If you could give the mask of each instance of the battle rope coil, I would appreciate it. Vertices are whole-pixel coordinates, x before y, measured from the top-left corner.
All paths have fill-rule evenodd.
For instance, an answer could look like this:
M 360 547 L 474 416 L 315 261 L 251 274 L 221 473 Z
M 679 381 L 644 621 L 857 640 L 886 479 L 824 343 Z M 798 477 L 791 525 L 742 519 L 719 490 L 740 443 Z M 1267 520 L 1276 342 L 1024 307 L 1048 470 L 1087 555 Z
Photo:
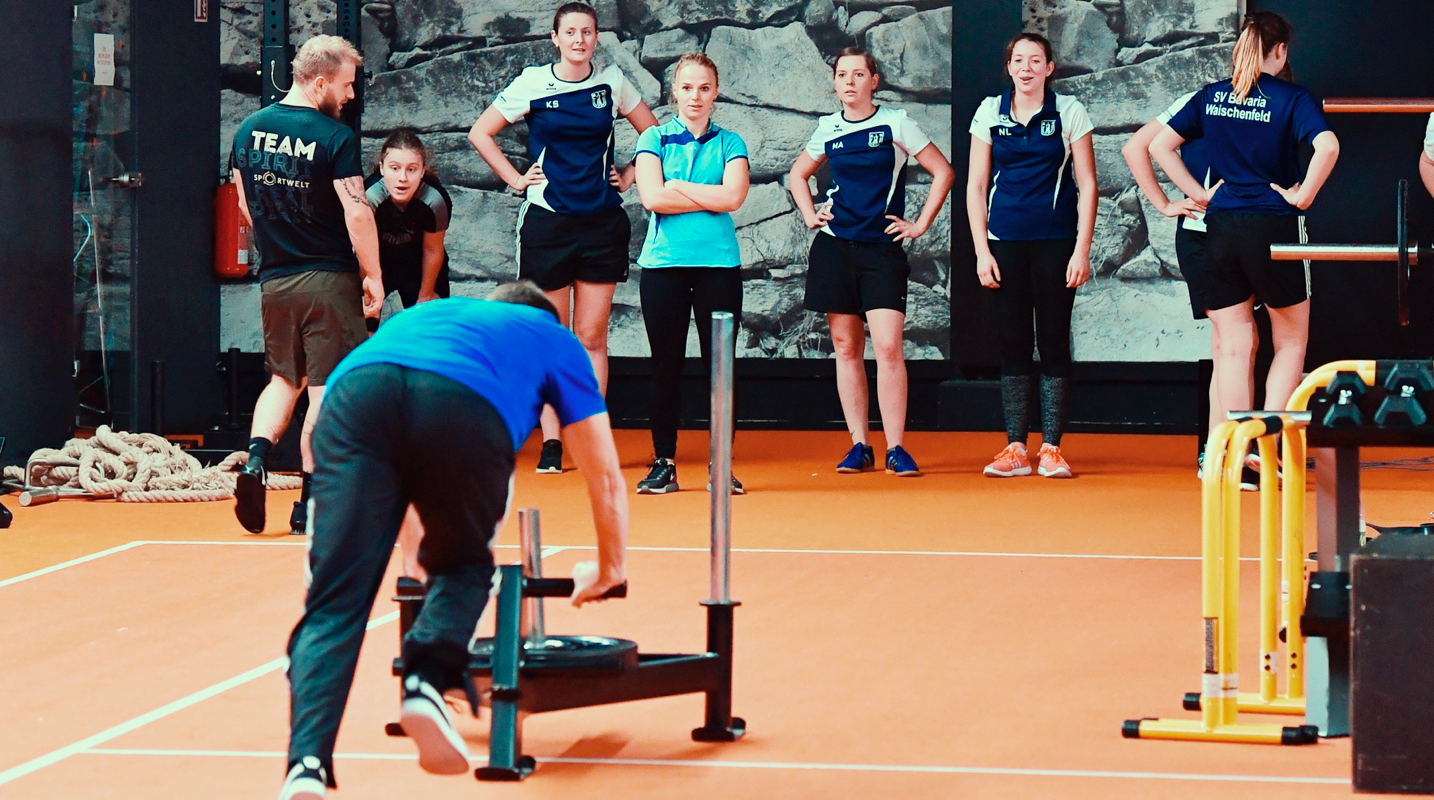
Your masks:
M 32 454 L 25 469 L 6 467 L 4 478 L 24 483 L 27 488 L 59 488 L 64 495 L 115 499 L 121 502 L 189 502 L 218 501 L 233 497 L 236 477 L 232 467 L 247 463 L 248 453 L 241 451 L 232 453 L 217 465 L 206 468 L 180 447 L 157 435 L 117 432 L 101 425 L 90 439 L 72 439 L 61 449 L 41 449 Z M 269 490 L 297 489 L 302 486 L 300 477 L 270 474 L 267 483 Z

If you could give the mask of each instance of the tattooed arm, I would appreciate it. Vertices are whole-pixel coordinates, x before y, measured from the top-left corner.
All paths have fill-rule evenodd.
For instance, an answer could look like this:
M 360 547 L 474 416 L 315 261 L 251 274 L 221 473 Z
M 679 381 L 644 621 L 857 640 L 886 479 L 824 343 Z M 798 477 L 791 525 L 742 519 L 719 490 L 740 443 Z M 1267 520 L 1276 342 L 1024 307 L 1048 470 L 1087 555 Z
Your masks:
M 366 197 L 361 175 L 333 181 L 335 188 L 344 210 L 346 225 L 355 254 L 359 262 L 364 292 L 363 305 L 365 316 L 377 316 L 385 296 L 382 285 L 376 224 L 371 207 Z

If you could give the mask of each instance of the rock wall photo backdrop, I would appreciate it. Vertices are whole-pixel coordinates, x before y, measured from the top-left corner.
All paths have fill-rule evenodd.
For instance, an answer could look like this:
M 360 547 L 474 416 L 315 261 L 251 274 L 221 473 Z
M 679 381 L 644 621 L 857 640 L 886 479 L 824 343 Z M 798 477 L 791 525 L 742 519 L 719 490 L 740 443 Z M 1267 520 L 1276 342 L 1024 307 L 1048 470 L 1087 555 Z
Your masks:
M 721 96 L 714 120 L 741 135 L 751 151 L 752 187 L 745 205 L 734 214 L 744 267 L 744 311 L 737 352 L 744 357 L 830 357 L 831 347 L 823 317 L 803 311 L 801 302 L 810 237 L 785 188 L 786 174 L 822 115 L 838 110 L 829 65 L 840 48 L 857 43 L 871 49 L 885 73 L 877 102 L 906 109 L 947 156 L 951 157 L 951 7 L 948 0 L 911 0 L 902 3 L 840 0 L 597 0 L 601 33 L 597 58 L 617 63 L 663 122 L 674 114 L 667 104 L 674 60 L 687 51 L 704 50 L 720 67 Z M 363 117 L 365 152 L 373 156 L 382 137 L 397 126 L 415 126 L 434 153 L 435 167 L 454 198 L 453 220 L 447 237 L 455 295 L 480 296 L 515 273 L 514 230 L 519 202 L 467 144 L 466 132 L 494 95 L 527 65 L 555 60 L 549 33 L 557 0 L 376 0 L 363 5 L 363 46 L 368 76 Z M 918 359 L 943 359 L 949 352 L 950 201 L 926 235 L 909 246 L 913 270 L 907 325 L 907 356 Z M 227 158 L 234 129 L 244 116 L 257 109 L 261 0 L 223 0 L 221 11 L 224 76 L 221 157 Z M 224 286 L 222 347 L 262 350 L 256 285 Z M 638 301 L 640 269 L 617 292 L 610 333 L 610 352 L 616 356 L 648 356 Z M 335 6 L 331 0 L 292 0 L 291 42 L 334 31 Z M 519 169 L 527 169 L 526 124 L 508 127 L 499 141 Z M 929 189 L 929 176 L 912 162 L 906 202 L 910 219 L 918 213 Z M 634 188 L 624 198 L 633 225 L 632 259 L 639 253 L 648 222 Z M 631 159 L 636 137 L 629 124 L 618 122 L 618 163 Z M 689 352 L 696 354 L 696 336 L 689 338 Z

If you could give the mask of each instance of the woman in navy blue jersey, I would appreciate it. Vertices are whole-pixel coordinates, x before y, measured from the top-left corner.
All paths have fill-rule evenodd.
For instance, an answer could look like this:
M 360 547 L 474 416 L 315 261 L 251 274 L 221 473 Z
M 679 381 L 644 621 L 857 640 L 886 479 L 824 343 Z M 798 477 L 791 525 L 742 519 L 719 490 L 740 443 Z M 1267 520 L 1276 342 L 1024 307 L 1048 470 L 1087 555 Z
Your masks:
M 865 326 L 869 328 L 877 365 L 878 399 L 886 448 L 885 471 L 906 478 L 921 474 L 916 462 L 903 448 L 908 387 L 904 357 L 903 333 L 910 268 L 901 242 L 922 237 L 939 212 L 955 178 L 948 160 L 904 110 L 872 103 L 880 78 L 875 60 L 863 49 L 852 47 L 842 50 L 833 67 L 834 85 L 843 110 L 821 118 L 806 147 L 789 172 L 789 190 L 809 229 L 817 231 L 811 244 L 804 304 L 807 310 L 826 314 L 835 352 L 838 392 L 853 446 L 837 467 L 837 472 L 858 473 L 874 467 L 874 450 L 868 443 L 869 398 L 864 364 Z M 906 165 L 912 157 L 933 176 L 928 197 L 915 220 L 906 220 Z M 822 207 L 816 207 L 807 181 L 825 161 L 830 164 L 831 180 Z
M 598 36 L 596 11 L 584 2 L 569 2 L 556 10 L 551 38 L 560 55 L 557 63 L 527 67 L 478 118 L 469 133 L 469 141 L 498 176 L 526 198 L 518 218 L 518 278 L 533 280 L 557 307 L 563 324 L 570 325 L 589 354 L 601 388 L 605 391 L 607 375 L 607 331 L 616 284 L 627 280 L 631 228 L 618 194 L 631 186 L 635 175 L 633 163 L 618 171 L 614 162 L 614 124 L 619 116 L 628 120 L 639 134 L 657 122 L 636 88 L 614 64 L 599 70 L 592 63 Z M 518 172 L 493 138 L 505 127 L 526 118 L 532 164 L 525 174 Z M 550 408 L 541 417 L 544 442 L 538 473 L 561 473 L 562 457 L 558 420 Z
M 1071 370 L 1071 318 L 1077 288 L 1090 278 L 1089 256 L 1094 230 L 1097 194 L 1091 121 L 1083 105 L 1073 97 L 1056 94 L 1046 86 L 1055 69 L 1050 43 L 1039 34 L 1021 33 L 1008 44 L 1005 55 L 1014 90 L 984 100 L 973 117 L 967 197 L 968 214 L 981 284 L 994 291 L 1002 372 L 1002 398 L 1008 444 L 983 471 L 989 477 L 1027 476 L 1032 470 L 1026 447 L 1029 405 L 1034 384 L 1033 348 L 1039 347 L 1043 442 L 1037 471 L 1044 477 L 1068 478 L 1073 475 L 1060 450 Z
M 1270 313 L 1274 356 L 1266 382 L 1265 408 L 1282 410 L 1302 375 L 1308 333 L 1309 303 L 1303 264 L 1271 260 L 1270 244 L 1301 242 L 1300 212 L 1311 204 L 1336 163 L 1339 146 L 1317 103 L 1305 89 L 1276 77 L 1286 64 L 1291 28 L 1286 20 L 1268 11 L 1247 15 L 1233 53 L 1232 78 L 1211 84 L 1196 92 L 1154 139 L 1149 150 L 1167 174 L 1188 197 L 1208 204 L 1206 309 L 1215 329 L 1213 357 L 1221 408 L 1244 410 L 1253 405 L 1252 382 L 1255 337 L 1254 303 L 1263 303 Z M 1188 170 L 1177 152 L 1185 142 L 1203 138 L 1210 167 L 1224 181 L 1210 193 Z M 1307 171 L 1301 176 L 1298 146 L 1310 142 L 1315 150 Z

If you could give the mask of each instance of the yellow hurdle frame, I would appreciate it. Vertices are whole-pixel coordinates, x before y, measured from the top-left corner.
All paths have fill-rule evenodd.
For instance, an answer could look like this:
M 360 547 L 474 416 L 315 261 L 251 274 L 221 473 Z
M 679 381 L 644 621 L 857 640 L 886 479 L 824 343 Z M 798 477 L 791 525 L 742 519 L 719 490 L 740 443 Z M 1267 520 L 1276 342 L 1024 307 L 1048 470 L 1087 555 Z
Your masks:
M 1314 727 L 1238 722 L 1239 711 L 1272 714 L 1304 714 L 1304 639 L 1298 623 L 1304 611 L 1305 566 L 1306 424 L 1284 415 L 1272 415 L 1220 424 L 1209 434 L 1202 490 L 1202 615 L 1204 619 L 1205 659 L 1199 700 L 1187 695 L 1186 708 L 1201 711 L 1200 720 L 1151 718 L 1125 721 L 1122 734 L 1131 738 L 1282 744 L 1316 743 L 1317 731 Z M 1261 671 L 1258 692 L 1238 691 L 1238 646 L 1241 478 L 1245 453 L 1254 441 L 1261 457 L 1260 494 L 1260 627 Z M 1375 381 L 1374 360 L 1329 362 L 1310 373 L 1291 396 L 1287 411 L 1305 411 L 1311 397 L 1340 371 L 1355 371 L 1367 385 Z M 1286 491 L 1281 493 L 1273 438 L 1282 433 Z M 1279 692 L 1279 628 L 1282 615 L 1286 633 L 1284 665 L 1285 692 Z

